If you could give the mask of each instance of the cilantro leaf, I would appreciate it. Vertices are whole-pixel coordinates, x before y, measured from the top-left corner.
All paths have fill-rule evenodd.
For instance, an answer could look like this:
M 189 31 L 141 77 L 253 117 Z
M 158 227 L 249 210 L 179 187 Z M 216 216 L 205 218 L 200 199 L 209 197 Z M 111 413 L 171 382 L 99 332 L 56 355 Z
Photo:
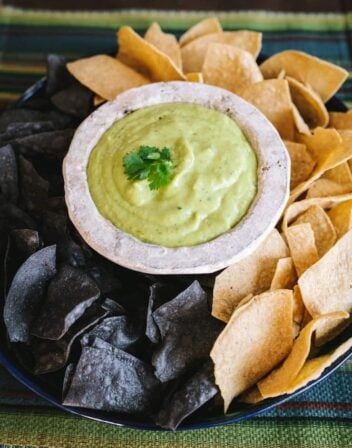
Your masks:
M 170 182 L 172 177 L 173 165 L 169 148 L 165 147 L 160 150 L 159 148 L 152 146 L 141 145 L 137 151 L 128 153 L 123 157 L 123 161 L 124 173 L 127 175 L 128 179 L 134 181 L 147 179 L 150 190 L 156 190 Z

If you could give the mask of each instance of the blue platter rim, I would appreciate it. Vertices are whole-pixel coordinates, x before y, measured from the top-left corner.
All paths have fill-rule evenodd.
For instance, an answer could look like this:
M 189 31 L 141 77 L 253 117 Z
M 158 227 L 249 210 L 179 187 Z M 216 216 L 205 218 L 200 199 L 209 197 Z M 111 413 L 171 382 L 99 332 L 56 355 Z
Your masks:
M 53 394 L 45 390 L 41 383 L 40 379 L 33 376 L 26 372 L 11 355 L 6 347 L 0 347 L 0 364 L 17 380 L 37 395 L 46 400 L 58 408 L 73 415 L 80 416 L 88 419 L 113 425 L 119 427 L 142 430 L 155 431 L 170 431 L 156 425 L 150 421 L 141 421 L 126 417 L 121 417 L 112 413 L 109 414 L 98 411 L 81 408 L 77 408 L 63 405 L 59 399 Z M 343 355 L 323 372 L 320 377 L 312 381 L 302 388 L 291 394 L 277 397 L 272 399 L 268 399 L 259 404 L 249 405 L 247 408 L 224 415 L 206 417 L 208 418 L 201 417 L 199 421 L 192 422 L 192 416 L 188 424 L 188 417 L 185 424 L 179 426 L 175 431 L 195 430 L 228 425 L 255 417 L 280 405 L 298 396 L 323 381 L 334 372 L 352 356 L 352 348 Z M 26 90 L 16 103 L 17 106 L 21 106 L 44 88 L 46 79 L 42 78 L 32 86 Z M 327 109 L 335 111 L 345 111 L 348 109 L 343 102 L 334 96 L 327 104 Z M 260 55 L 260 60 L 266 59 L 266 55 Z M 2 319 L 0 325 L 3 326 Z

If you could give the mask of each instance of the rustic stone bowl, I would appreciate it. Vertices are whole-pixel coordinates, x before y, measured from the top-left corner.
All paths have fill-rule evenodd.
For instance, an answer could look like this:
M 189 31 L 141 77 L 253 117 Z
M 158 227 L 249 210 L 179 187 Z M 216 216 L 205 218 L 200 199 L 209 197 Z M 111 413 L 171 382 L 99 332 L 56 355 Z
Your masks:
M 156 274 L 190 274 L 211 273 L 226 267 L 251 253 L 263 241 L 279 220 L 288 198 L 290 179 L 290 159 L 285 147 L 277 131 L 258 109 L 239 97 L 223 89 L 203 84 L 174 81 L 176 82 L 157 83 L 133 89 L 119 95 L 115 100 L 108 102 L 90 115 L 77 129 L 64 162 L 63 169 L 65 184 L 65 198 L 71 220 L 84 239 L 94 250 L 115 263 L 137 271 Z M 121 230 L 100 214 L 90 194 L 87 179 L 87 166 L 90 154 L 102 135 L 115 122 L 123 118 L 126 114 L 141 108 L 158 104 L 184 102 L 198 104 L 221 112 L 229 116 L 240 126 L 256 153 L 258 164 L 258 191 L 247 213 L 237 225 L 209 242 L 193 246 L 170 248 L 144 242 Z

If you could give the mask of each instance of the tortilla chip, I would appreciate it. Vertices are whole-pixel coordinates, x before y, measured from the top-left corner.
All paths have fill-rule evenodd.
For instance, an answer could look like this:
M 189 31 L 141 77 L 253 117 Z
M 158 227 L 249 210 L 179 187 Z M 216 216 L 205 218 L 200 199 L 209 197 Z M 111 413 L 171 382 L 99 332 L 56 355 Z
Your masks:
M 224 327 L 223 323 L 213 318 L 209 312 L 207 293 L 202 288 L 198 282 L 194 281 L 190 286 L 173 299 L 157 308 L 153 313 L 153 320 L 159 331 L 161 336 L 161 341 L 153 353 L 152 360 L 152 364 L 155 369 L 155 376 L 162 382 L 166 382 L 177 378 L 187 373 L 188 370 L 208 356 L 210 349 L 218 336 Z
M 254 296 L 253 294 L 249 294 L 243 298 L 238 304 L 236 308 L 236 309 L 249 302 Z
M 321 257 L 335 244 L 337 237 L 335 229 L 329 217 L 322 207 L 318 205 L 313 205 L 304 212 L 304 213 L 297 218 L 293 225 L 305 223 L 309 223 L 311 226 L 314 233 L 315 244 L 318 251 L 319 257 Z
M 155 378 L 152 367 L 124 351 L 114 347 L 102 340 L 100 343 L 91 347 L 83 347 L 82 352 L 74 373 L 64 401 L 65 405 L 116 412 L 133 413 L 151 412 L 159 398 L 161 393 L 160 383 Z
M 291 254 L 297 273 L 299 277 L 311 266 L 319 260 L 319 257 L 315 242 L 314 233 L 312 227 L 308 222 L 303 224 L 293 225 L 287 229 L 286 234 L 287 241 L 290 249 Z
M 340 357 L 349 350 L 352 346 L 352 338 L 350 338 L 342 344 L 336 349 L 328 354 L 307 360 L 303 367 L 296 378 L 292 383 L 290 389 L 285 392 L 287 393 L 292 393 L 308 384 L 309 382 L 314 380 L 320 377 L 325 369 L 331 365 Z
M 329 217 L 331 220 L 336 230 L 337 238 L 340 238 L 352 228 L 352 199 L 341 203 L 332 208 L 328 213 Z
M 325 172 L 322 176 L 322 178 L 331 180 L 341 184 L 349 184 L 352 190 L 352 176 L 350 168 L 348 162 L 343 162 L 343 163 Z
M 181 52 L 179 44 L 175 36 L 171 34 L 164 33 L 158 23 L 155 22 L 151 25 L 150 25 L 144 36 L 144 39 L 170 58 L 179 69 L 182 70 L 182 65 Z
M 296 186 L 291 192 L 289 203 L 292 203 L 299 196 L 310 187 L 312 183 L 320 177 L 326 171 L 339 165 L 352 157 L 352 131 L 342 131 L 339 133 L 334 129 L 316 128 L 311 136 L 301 135 L 299 137 L 300 142 L 305 144 L 317 162 L 316 166 L 308 180 L 305 181 Z
M 56 275 L 49 284 L 47 290 L 46 298 L 43 303 L 40 311 L 32 325 L 31 334 L 39 338 L 54 340 L 62 338 L 70 328 L 100 296 L 100 291 L 97 285 L 88 274 L 81 269 L 68 265 L 61 266 Z
M 305 308 L 301 294 L 300 290 L 298 285 L 295 285 L 293 289 L 293 321 L 300 326 L 302 325 L 303 320 L 305 312 Z
M 307 210 L 313 205 L 319 205 L 324 209 L 328 209 L 336 205 L 341 203 L 352 199 L 352 194 L 346 194 L 332 197 L 320 198 L 316 198 L 308 199 L 296 202 L 288 206 L 284 214 L 283 220 L 282 227 L 283 232 L 286 233 L 288 225 L 294 221 L 298 216 Z
M 288 75 L 286 78 L 289 84 L 291 96 L 293 101 L 305 122 L 311 129 L 319 126 L 323 127 L 327 126 L 329 119 L 328 112 L 323 102 L 317 93 L 312 90 L 309 85 L 305 85 Z
M 292 189 L 296 187 L 299 183 L 303 182 L 308 179 L 314 168 L 315 162 L 304 144 L 288 141 L 283 141 L 289 153 L 291 161 L 291 179 L 290 188 Z
M 163 400 L 160 408 L 156 416 L 155 420 L 157 424 L 164 428 L 175 430 L 180 423 L 189 415 L 201 407 L 218 393 L 218 389 L 214 383 L 213 372 L 213 364 L 209 358 L 192 376 L 176 386 L 178 388 L 172 388 L 171 394 L 163 394 Z
M 291 349 L 293 341 L 292 336 L 292 323 L 293 301 L 292 290 L 277 290 L 256 296 L 246 304 L 236 310 L 225 328 L 219 336 L 214 345 L 210 354 L 215 364 L 215 379 L 224 400 L 224 408 L 226 412 L 233 398 L 252 386 L 287 356 Z
M 329 127 L 335 128 L 338 129 L 347 129 L 352 130 L 352 110 L 350 110 L 346 112 L 330 112 L 329 115 Z
M 39 310 L 43 296 L 44 296 L 47 284 L 56 272 L 56 245 L 48 246 L 36 252 L 32 255 L 21 265 L 13 279 L 5 301 L 4 312 L 4 320 L 7 330 L 10 342 L 21 342 L 28 343 L 30 340 L 30 328 Z
M 335 321 L 338 319 L 344 319 L 348 318 L 348 313 L 339 312 L 323 315 L 318 317 L 309 322 L 301 331 L 294 343 L 291 352 L 282 365 L 271 373 L 266 377 L 258 382 L 257 386 L 263 398 L 274 397 L 285 394 L 299 374 L 307 360 L 311 350 L 313 334 L 322 323 L 328 321 Z
M 227 322 L 230 318 L 234 310 L 243 298 L 250 294 L 259 294 L 269 289 L 276 267 L 278 260 L 289 256 L 289 251 L 283 239 L 278 231 L 274 229 L 263 243 L 249 256 L 227 268 L 216 277 L 213 293 L 212 313 L 214 317 Z
M 95 95 L 93 99 L 93 105 L 96 107 L 100 106 L 102 104 L 106 101 L 105 99 L 98 95 Z
M 294 125 L 292 111 L 292 104 L 289 89 L 288 82 L 285 80 L 272 79 L 259 82 L 249 85 L 239 93 L 240 96 L 258 108 L 272 123 L 278 131 L 281 137 L 288 140 L 293 140 L 294 130 Z
M 292 111 L 294 123 L 296 128 L 298 132 L 303 134 L 310 135 L 310 131 L 309 127 L 301 115 L 294 103 L 292 103 Z
M 186 74 L 186 80 L 189 82 L 198 82 L 203 83 L 204 81 L 203 74 L 201 72 L 198 72 L 194 73 L 190 73 Z
M 234 93 L 238 93 L 248 85 L 263 80 L 262 75 L 254 59 L 250 53 L 239 48 L 224 44 L 212 43 L 208 47 L 203 66 L 202 71 L 205 83 L 221 87 L 226 89 Z
M 320 96 L 324 103 L 330 99 L 337 91 L 347 78 L 348 73 L 345 69 L 303 52 L 291 50 L 287 50 L 282 52 L 277 53 L 262 63 L 260 67 L 265 79 L 271 78 L 275 78 L 281 70 L 285 70 L 287 75 L 303 83 L 308 83 Z
M 247 51 L 252 54 L 253 58 L 256 59 L 259 53 L 261 48 L 262 34 L 257 32 L 240 30 L 242 31 L 224 32 L 220 32 L 204 35 L 192 41 L 181 48 L 181 52 L 184 71 L 185 73 L 194 72 L 200 72 L 202 68 L 209 45 L 212 43 L 224 44 L 233 46 Z
M 310 314 L 313 318 L 319 315 L 339 311 L 346 311 L 350 313 L 352 310 L 352 292 L 351 288 L 352 278 L 352 231 L 348 231 L 316 264 L 312 266 L 300 277 L 298 281 L 305 306 Z M 331 333 L 340 330 L 337 323 L 333 326 L 327 326 L 320 331 L 316 338 L 322 341 L 330 338 Z M 321 344 L 318 340 L 317 345 Z
M 312 183 L 312 184 L 307 192 L 306 199 L 322 197 L 334 196 L 346 194 L 350 193 L 352 190 L 348 184 L 344 184 L 338 183 L 328 179 L 320 178 Z
M 18 169 L 16 156 L 13 147 L 9 144 L 0 148 L 0 202 L 6 202 L 17 203 L 19 193 L 18 182 Z
M 119 29 L 117 34 L 118 38 L 119 51 L 117 56 L 120 61 L 138 71 L 146 71 L 148 77 L 154 81 L 186 80 L 183 74 L 170 57 L 138 35 L 131 27 L 124 26 Z
M 87 58 L 81 59 L 68 63 L 67 67 L 70 73 L 81 83 L 103 98 L 108 100 L 112 100 L 119 94 L 128 89 L 146 84 L 150 82 L 147 78 L 132 69 L 116 59 L 106 55 L 98 55 Z
M 185 45 L 199 37 L 209 34 L 218 33 L 222 32 L 222 28 L 220 23 L 217 17 L 209 17 L 197 23 L 190 28 L 180 37 L 179 42 L 181 46 Z
M 297 275 L 294 266 L 293 261 L 291 257 L 285 257 L 287 258 L 282 258 L 278 260 L 274 274 L 271 283 L 270 290 L 283 289 L 288 289 L 292 288 L 297 279 Z

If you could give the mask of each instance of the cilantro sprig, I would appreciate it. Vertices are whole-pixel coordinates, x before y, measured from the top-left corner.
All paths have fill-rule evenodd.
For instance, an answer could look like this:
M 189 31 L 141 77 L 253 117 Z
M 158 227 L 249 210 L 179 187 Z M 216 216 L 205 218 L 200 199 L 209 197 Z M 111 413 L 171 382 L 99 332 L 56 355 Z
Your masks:
M 161 149 L 153 146 L 147 146 L 141 145 L 137 151 L 128 153 L 124 155 L 123 160 L 124 173 L 127 175 L 128 179 L 134 181 L 147 179 L 150 190 L 156 190 L 170 182 L 172 177 L 173 165 L 169 148 L 165 147 Z

